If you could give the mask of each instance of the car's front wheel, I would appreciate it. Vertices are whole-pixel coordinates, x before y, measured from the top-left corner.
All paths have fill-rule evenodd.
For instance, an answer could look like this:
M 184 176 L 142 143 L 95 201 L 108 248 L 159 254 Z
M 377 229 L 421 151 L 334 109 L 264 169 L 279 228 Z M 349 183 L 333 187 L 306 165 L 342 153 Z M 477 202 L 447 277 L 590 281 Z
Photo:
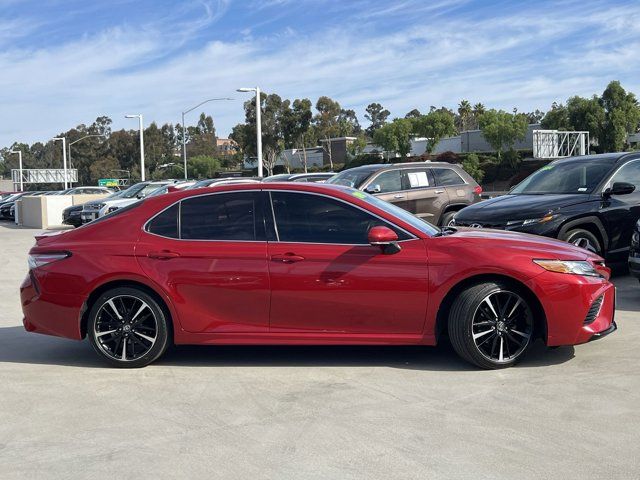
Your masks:
M 532 341 L 534 326 L 533 311 L 527 300 L 519 290 L 504 282 L 487 282 L 475 285 L 461 292 L 451 306 L 448 322 L 448 332 L 453 347 L 462 358 L 482 368 L 494 369 L 512 366 L 523 357 Z
M 97 353 L 108 362 L 116 367 L 134 368 L 148 365 L 164 353 L 169 343 L 169 329 L 167 317 L 164 310 L 154 298 L 141 289 L 129 287 L 118 287 L 103 293 L 94 303 L 89 314 L 87 329 L 90 342 Z

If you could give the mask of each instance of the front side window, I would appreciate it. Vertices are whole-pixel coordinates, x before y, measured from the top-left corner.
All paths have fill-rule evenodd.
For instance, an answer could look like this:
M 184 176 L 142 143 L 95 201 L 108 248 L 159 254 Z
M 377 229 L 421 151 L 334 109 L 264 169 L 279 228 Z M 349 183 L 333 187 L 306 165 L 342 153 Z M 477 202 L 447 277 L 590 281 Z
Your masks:
M 369 184 L 369 188 L 375 186 L 379 186 L 381 190 L 377 193 L 385 193 L 401 191 L 402 189 L 401 174 L 400 170 L 389 170 L 381 173 L 372 180 Z
M 186 240 L 224 240 L 249 241 L 264 240 L 264 228 L 258 231 L 257 226 L 264 223 L 257 221 L 257 216 L 261 215 L 260 198 L 260 192 L 239 192 L 237 193 L 230 193 L 207 195 L 186 199 L 181 201 L 180 238 Z
M 279 241 L 288 242 L 368 245 L 368 231 L 374 226 L 383 225 L 393 229 L 398 235 L 400 241 L 410 238 L 405 232 L 366 212 L 337 200 L 319 195 L 285 192 L 271 192 L 272 201 Z
M 621 167 L 615 175 L 614 175 L 609 183 L 609 187 L 613 186 L 614 183 L 619 182 L 624 182 L 632 184 L 636 186 L 636 192 L 640 192 L 640 160 L 630 162 Z
M 434 168 L 432 169 L 435 179 L 438 186 L 450 186 L 463 185 L 466 183 L 459 174 L 452 169 L 448 168 Z

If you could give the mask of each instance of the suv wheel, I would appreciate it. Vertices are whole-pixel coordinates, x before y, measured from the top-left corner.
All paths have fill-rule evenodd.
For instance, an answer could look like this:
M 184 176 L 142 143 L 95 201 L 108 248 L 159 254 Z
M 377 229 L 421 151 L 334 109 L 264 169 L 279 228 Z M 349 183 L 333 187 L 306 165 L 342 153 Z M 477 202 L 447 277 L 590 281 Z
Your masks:
M 562 235 L 560 239 L 574 245 L 590 251 L 599 255 L 603 253 L 601 244 L 597 237 L 589 231 L 584 229 L 573 229 Z
M 450 211 L 445 213 L 441 216 L 440 221 L 440 223 L 439 221 L 440 226 L 451 226 L 451 222 L 452 222 L 454 217 L 457 212 L 455 211 Z
M 482 368 L 491 369 L 510 367 L 522 358 L 533 340 L 534 320 L 532 311 L 526 298 L 516 289 L 504 282 L 486 282 L 471 287 L 463 291 L 454 301 L 449 314 L 448 331 L 452 346 L 462 358 Z

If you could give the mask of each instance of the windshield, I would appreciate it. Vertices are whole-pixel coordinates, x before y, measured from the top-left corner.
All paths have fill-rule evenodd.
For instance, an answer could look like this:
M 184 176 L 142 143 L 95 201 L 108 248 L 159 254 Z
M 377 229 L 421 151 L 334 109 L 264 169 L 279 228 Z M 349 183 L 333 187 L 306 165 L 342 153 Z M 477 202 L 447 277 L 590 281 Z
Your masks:
M 614 161 L 610 159 L 597 159 L 599 160 L 552 163 L 541 168 L 528 177 L 511 190 L 510 194 L 527 194 L 531 195 L 552 194 L 590 194 L 601 182 L 613 166 Z
M 364 182 L 373 172 L 373 170 L 364 170 L 350 169 L 352 170 L 347 170 L 340 173 L 327 180 L 325 183 L 329 184 L 333 184 L 347 186 L 353 188 L 360 188 Z
M 439 229 L 430 223 L 391 203 L 382 200 L 372 195 L 354 189 L 351 194 L 377 207 L 390 213 L 424 233 L 430 236 L 434 236 L 440 232 Z

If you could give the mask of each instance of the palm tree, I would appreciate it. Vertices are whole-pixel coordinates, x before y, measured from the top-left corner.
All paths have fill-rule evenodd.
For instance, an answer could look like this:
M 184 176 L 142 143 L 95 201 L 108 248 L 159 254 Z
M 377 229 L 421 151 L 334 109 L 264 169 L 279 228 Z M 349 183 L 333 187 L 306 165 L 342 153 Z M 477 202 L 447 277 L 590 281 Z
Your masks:
M 478 123 L 480 115 L 481 116 L 486 112 L 486 108 L 481 102 L 474 104 L 472 113 L 474 118 L 475 128 L 478 128 Z
M 472 112 L 472 108 L 470 102 L 467 100 L 462 100 L 458 107 L 458 113 L 460 117 L 462 130 L 467 130 L 467 121 Z

